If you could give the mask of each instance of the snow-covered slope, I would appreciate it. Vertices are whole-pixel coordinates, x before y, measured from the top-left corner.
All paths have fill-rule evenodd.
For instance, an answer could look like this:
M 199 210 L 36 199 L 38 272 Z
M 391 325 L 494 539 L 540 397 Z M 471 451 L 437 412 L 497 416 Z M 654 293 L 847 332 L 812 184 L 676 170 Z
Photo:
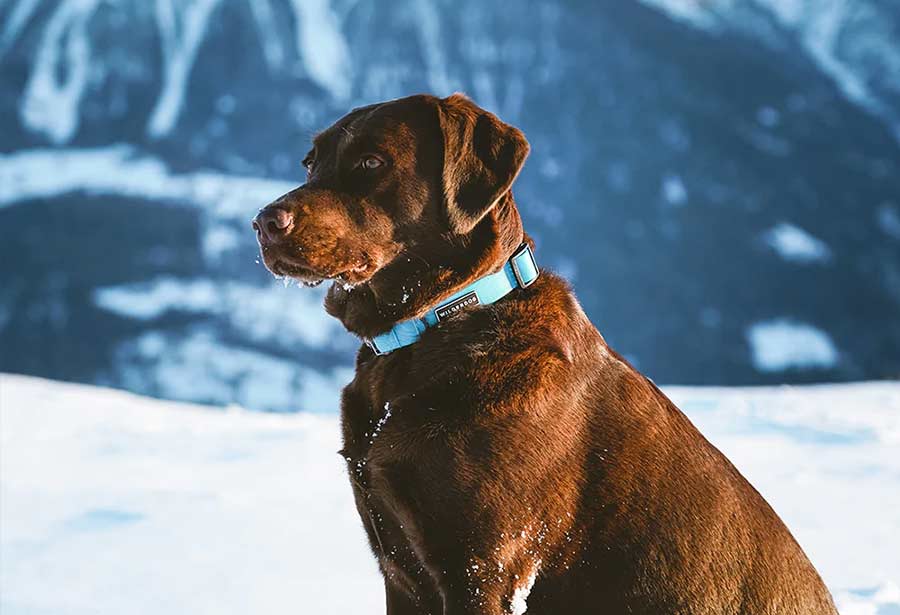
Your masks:
M 154 401 L 121 392 L 0 374 L 0 479 L 0 610 L 6 615 L 186 614 L 307 613 L 320 615 L 382 612 L 381 583 L 359 527 L 340 457 L 337 417 L 305 414 L 280 415 Z M 900 454 L 900 383 L 839 386 L 748 389 L 671 388 L 666 390 L 707 436 L 726 453 L 781 514 L 833 590 L 844 615 L 889 615 L 900 610 Z
M 873 0 L 641 0 L 647 5 L 660 8 L 674 17 L 701 29 L 724 32 L 730 29 L 745 32 L 774 47 L 798 46 L 835 82 L 847 98 L 861 105 L 886 124 L 900 142 L 900 46 L 897 41 L 900 30 L 900 13 L 884 10 L 892 4 Z

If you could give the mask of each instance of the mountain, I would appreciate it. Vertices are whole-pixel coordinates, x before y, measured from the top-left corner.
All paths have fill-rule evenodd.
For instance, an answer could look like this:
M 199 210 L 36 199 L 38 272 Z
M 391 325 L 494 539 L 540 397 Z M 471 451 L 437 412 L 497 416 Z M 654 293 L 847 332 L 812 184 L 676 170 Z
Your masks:
M 539 262 L 569 277 L 590 317 L 612 345 L 658 382 L 740 384 L 895 378 L 900 372 L 900 5 L 877 0 L 667 0 L 527 3 L 514 12 L 501 3 L 431 0 L 379 4 L 342 0 L 60 0 L 10 0 L 0 10 L 0 370 L 123 387 L 159 397 L 280 409 L 333 409 L 335 392 L 348 377 L 356 342 L 320 310 L 321 293 L 274 283 L 258 262 L 249 220 L 258 208 L 303 180 L 299 163 L 312 135 L 354 106 L 422 91 L 443 95 L 460 90 L 525 131 L 533 152 L 514 189 L 528 230 L 537 241 Z

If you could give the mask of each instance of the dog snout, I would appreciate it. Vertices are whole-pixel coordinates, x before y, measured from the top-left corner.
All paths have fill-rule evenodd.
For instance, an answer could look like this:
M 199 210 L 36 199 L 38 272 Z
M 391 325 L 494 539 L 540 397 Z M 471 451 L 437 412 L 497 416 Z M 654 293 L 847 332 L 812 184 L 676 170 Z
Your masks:
M 252 221 L 252 227 L 257 233 L 258 238 L 261 243 L 274 243 L 286 236 L 290 231 L 293 226 L 294 220 L 293 214 L 289 211 L 279 206 L 272 206 L 270 205 L 262 209 Z

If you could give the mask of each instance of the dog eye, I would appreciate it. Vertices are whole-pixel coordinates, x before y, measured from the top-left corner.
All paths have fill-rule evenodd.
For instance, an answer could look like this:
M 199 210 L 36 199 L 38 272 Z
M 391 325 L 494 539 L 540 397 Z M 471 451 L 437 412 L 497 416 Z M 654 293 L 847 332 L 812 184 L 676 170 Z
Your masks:
M 378 168 L 383 165 L 383 161 L 378 158 L 374 156 L 367 156 L 362 159 L 360 163 L 362 167 L 367 170 L 373 170 Z
M 302 163 L 306 170 L 306 178 L 308 182 L 313 174 L 313 172 L 315 165 L 315 160 L 304 160 Z
M 301 162 L 302 166 L 306 168 L 308 174 L 311 173 L 316 163 L 314 152 L 311 150 Z

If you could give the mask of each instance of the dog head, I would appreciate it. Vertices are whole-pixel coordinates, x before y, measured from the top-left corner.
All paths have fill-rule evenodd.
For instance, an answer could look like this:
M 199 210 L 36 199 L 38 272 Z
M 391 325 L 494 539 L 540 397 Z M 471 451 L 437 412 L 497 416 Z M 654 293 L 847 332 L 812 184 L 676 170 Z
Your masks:
M 265 266 L 276 275 L 292 277 L 310 286 L 334 279 L 326 307 L 352 330 L 365 336 L 429 306 L 428 302 L 484 273 L 522 241 L 521 223 L 509 193 L 530 148 L 522 133 L 479 107 L 460 94 L 443 99 L 420 95 L 356 109 L 316 136 L 304 162 L 308 172 L 306 183 L 262 209 L 253 221 Z M 374 309 L 381 314 L 361 323 L 363 312 Z

